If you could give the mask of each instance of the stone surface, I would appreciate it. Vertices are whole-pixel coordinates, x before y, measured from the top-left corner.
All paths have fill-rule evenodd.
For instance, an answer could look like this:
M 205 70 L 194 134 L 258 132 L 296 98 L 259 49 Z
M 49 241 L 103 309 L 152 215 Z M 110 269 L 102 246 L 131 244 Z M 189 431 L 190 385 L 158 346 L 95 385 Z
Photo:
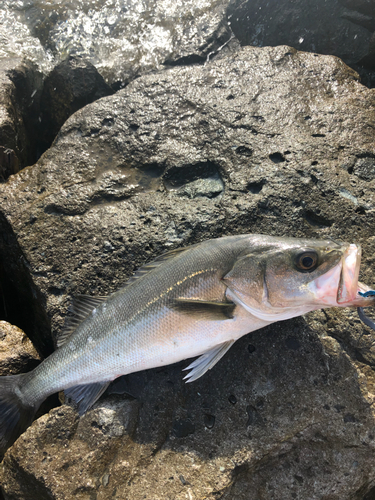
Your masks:
M 0 60 L 0 181 L 5 180 L 9 175 L 17 173 L 19 169 L 36 161 L 33 145 L 35 137 L 35 125 L 37 118 L 35 113 L 38 108 L 41 90 L 41 76 L 33 64 L 13 58 Z
M 117 289 L 139 265 L 168 249 L 224 234 L 253 232 L 359 241 L 363 246 L 362 281 L 374 284 L 375 226 L 374 179 L 371 175 L 375 120 L 374 93 L 360 84 L 355 73 L 337 58 L 300 52 L 288 47 L 246 48 L 204 66 L 179 68 L 141 77 L 116 94 L 86 106 L 68 119 L 53 145 L 34 166 L 24 169 L 0 187 L 0 256 L 7 309 L 46 355 L 51 350 L 50 327 L 55 335 L 62 323 L 71 297 L 78 293 L 102 295 Z M 117 396 L 104 397 L 93 411 L 115 401 L 115 414 L 128 411 L 129 404 L 134 404 L 138 413 L 131 431 L 104 439 L 105 423 L 91 429 L 91 412 L 78 423 L 75 414 L 66 406 L 38 419 L 6 454 L 1 477 L 5 498 L 23 500 L 34 489 L 40 498 L 142 498 L 150 491 L 155 499 L 273 498 L 369 500 L 374 493 L 374 359 L 373 336 L 359 321 L 354 310 L 321 312 L 274 325 L 241 339 L 209 373 L 193 384 L 183 384 L 181 370 L 188 362 L 128 376 L 111 390 L 131 394 L 137 402 Z M 76 425 L 85 425 L 95 445 L 83 446 Z
M 4 321 L 0 321 L 0 376 L 19 373 L 28 371 L 34 368 L 40 361 L 40 357 L 29 339 L 21 329 Z
M 77 57 L 70 57 L 55 67 L 47 77 L 44 82 L 41 98 L 40 115 L 40 133 L 38 138 L 39 150 L 44 152 L 51 144 L 63 124 L 69 116 L 79 109 L 92 102 L 102 97 L 113 94 L 113 90 L 106 84 L 103 78 L 92 64 L 84 59 Z
M 172 3 L 168 0 L 93 0 L 87 3 L 76 0 L 52 3 L 48 0 L 42 0 L 20 4 L 11 0 L 4 0 L 0 6 L 0 17 L 4 20 L 0 26 L 0 38 L 2 42 L 0 57 L 5 57 L 19 53 L 31 60 L 36 62 L 44 73 L 70 56 L 81 56 L 93 63 L 108 83 L 118 88 L 126 84 L 140 74 L 160 68 L 164 64 L 182 64 L 202 61 L 230 38 L 231 34 L 225 19 L 226 8 L 229 0 L 187 0 Z
M 373 10 L 373 4 L 369 2 L 361 2 L 346 0 L 319 0 L 312 2 L 308 0 L 298 0 L 294 1 L 286 0 L 266 2 L 262 0 L 235 0 L 230 3 L 227 13 L 232 30 L 242 44 L 260 46 L 287 44 L 304 51 L 335 55 L 341 58 L 348 64 L 352 65 L 363 59 L 368 53 L 371 35 L 375 28 L 375 20 L 367 13 Z

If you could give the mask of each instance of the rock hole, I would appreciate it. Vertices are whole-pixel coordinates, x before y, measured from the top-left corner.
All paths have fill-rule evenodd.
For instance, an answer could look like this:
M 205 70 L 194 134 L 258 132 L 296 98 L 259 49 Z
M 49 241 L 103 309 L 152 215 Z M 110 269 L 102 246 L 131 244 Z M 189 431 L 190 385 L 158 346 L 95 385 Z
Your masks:
M 317 214 L 310 210 L 306 210 L 303 214 L 303 217 L 309 225 L 317 227 L 330 227 L 332 226 L 332 222 L 328 219 L 323 216 Z
M 270 158 L 272 162 L 277 164 L 285 161 L 285 158 L 283 154 L 279 152 L 277 152 L 270 154 L 269 157 Z
M 312 137 L 317 137 L 315 138 L 322 137 L 326 137 L 326 136 L 325 134 L 317 133 L 316 134 L 312 134 Z
M 251 157 L 253 153 L 253 150 L 250 148 L 246 146 L 238 146 L 235 150 L 236 154 L 238 154 L 242 156 Z
M 174 192 L 180 196 L 186 196 L 190 198 L 202 197 L 213 198 L 224 192 L 224 183 L 220 175 L 218 167 L 213 162 L 199 162 L 192 165 L 190 164 L 171 168 L 163 175 L 163 182 L 167 191 Z
M 129 129 L 135 132 L 139 129 L 140 126 L 138 124 L 132 123 L 129 125 Z
M 259 194 L 262 190 L 262 189 L 266 182 L 265 180 L 262 180 L 258 182 L 252 182 L 247 185 L 247 190 L 253 194 Z

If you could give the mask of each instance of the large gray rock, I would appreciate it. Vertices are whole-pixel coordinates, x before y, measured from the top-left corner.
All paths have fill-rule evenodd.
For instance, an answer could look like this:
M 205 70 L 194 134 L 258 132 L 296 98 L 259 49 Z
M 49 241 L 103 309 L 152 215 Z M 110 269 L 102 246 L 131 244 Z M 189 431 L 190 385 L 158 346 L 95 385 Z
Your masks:
M 50 150 L 32 167 L 26 168 L 0 187 L 0 258 L 6 258 L 5 283 L 12 291 L 13 315 L 23 306 L 23 319 L 34 342 L 47 354 L 51 348 L 49 327 L 55 335 L 63 321 L 71 296 L 80 293 L 103 295 L 118 288 L 140 264 L 167 249 L 224 234 L 252 232 L 294 236 L 327 237 L 361 242 L 364 248 L 363 281 L 374 283 L 374 178 L 372 171 L 375 117 L 372 92 L 358 82 L 357 75 L 337 58 L 298 52 L 290 47 L 248 48 L 201 67 L 179 68 L 139 78 L 122 91 L 87 106 L 68 119 Z M 194 384 L 184 385 L 181 370 L 187 363 L 127 376 L 121 388 L 137 398 L 139 414 L 133 431 L 124 435 L 124 446 L 114 444 L 115 452 L 101 454 L 101 444 L 84 469 L 78 444 L 80 437 L 71 410 L 65 407 L 34 423 L 7 453 L 1 474 L 6 498 L 26 499 L 26 484 L 38 491 L 38 498 L 124 498 L 141 499 L 149 490 L 155 498 L 231 498 L 364 499 L 374 485 L 373 340 L 352 311 L 332 311 L 281 323 L 240 340 L 212 371 Z M 48 433 L 48 418 L 52 418 L 61 411 L 58 427 L 68 436 L 65 442 Z M 101 456 L 95 469 L 95 455 Z M 107 404 L 105 397 L 96 407 Z

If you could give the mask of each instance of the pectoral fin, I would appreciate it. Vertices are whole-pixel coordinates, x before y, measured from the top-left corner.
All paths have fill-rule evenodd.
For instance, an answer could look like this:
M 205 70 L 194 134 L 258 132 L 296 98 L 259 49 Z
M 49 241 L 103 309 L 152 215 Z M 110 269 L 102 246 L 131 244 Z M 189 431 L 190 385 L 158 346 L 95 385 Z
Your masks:
M 203 375 L 209 370 L 221 359 L 234 343 L 234 340 L 230 340 L 216 346 L 202 355 L 194 361 L 187 367 L 183 370 L 192 370 L 184 378 L 187 383 L 195 381 Z
M 175 299 L 171 302 L 170 307 L 182 313 L 190 315 L 198 315 L 200 318 L 208 320 L 225 320 L 233 318 L 233 314 L 236 306 L 233 302 L 223 302 L 205 301 L 190 299 L 178 298 L 180 299 Z
M 103 382 L 101 383 L 96 383 L 84 385 L 78 385 L 64 390 L 64 393 L 66 402 L 72 401 L 77 408 L 80 415 L 83 415 L 99 398 L 105 391 L 110 383 L 111 382 Z

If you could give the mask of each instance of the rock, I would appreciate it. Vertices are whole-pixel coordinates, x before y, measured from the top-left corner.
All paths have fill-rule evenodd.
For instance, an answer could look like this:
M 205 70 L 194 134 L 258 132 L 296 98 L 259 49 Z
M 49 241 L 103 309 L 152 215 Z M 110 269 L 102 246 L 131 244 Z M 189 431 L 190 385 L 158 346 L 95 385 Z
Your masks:
M 29 62 L 23 62 L 19 59 L 1 59 L 0 64 L 0 182 L 6 179 L 11 175 L 17 173 L 20 169 L 36 161 L 35 150 L 35 131 L 37 120 L 37 113 L 41 90 L 41 76 L 34 65 Z
M 0 252 L 7 264 L 3 273 L 7 289 L 14 290 L 8 307 L 37 345 L 46 355 L 52 347 L 49 340 L 50 319 L 54 333 L 60 328 L 71 297 L 78 293 L 105 294 L 117 288 L 144 262 L 170 248 L 228 232 L 256 232 L 319 235 L 328 230 L 333 237 L 357 239 L 356 228 L 360 228 L 362 240 L 372 234 L 373 194 L 369 183 L 356 175 L 356 168 L 339 166 L 372 155 L 372 94 L 357 82 L 356 75 L 338 59 L 301 53 L 289 48 L 261 49 L 249 48 L 205 67 L 175 68 L 163 73 L 141 77 L 119 93 L 86 106 L 68 119 L 51 149 L 47 151 L 36 165 L 15 175 L 0 189 L 1 227 Z M 366 212 L 359 215 L 353 197 Z M 316 81 L 325 81 L 324 87 L 317 86 Z M 20 322 L 19 310 L 26 318 Z M 340 195 L 344 188 L 347 198 Z
M 22 330 L 4 321 L 0 321 L 0 376 L 20 373 L 29 371 L 35 367 L 40 361 L 40 357 L 31 342 Z
M 44 82 L 41 100 L 41 118 L 39 144 L 40 151 L 43 152 L 49 147 L 63 124 L 69 116 L 82 107 L 102 97 L 113 94 L 112 89 L 107 85 L 102 77 L 91 63 L 81 58 L 75 57 L 70 57 L 55 67 L 52 72 L 48 75 Z
M 374 284 L 374 180 L 368 174 L 373 152 L 375 116 L 372 91 L 359 84 L 357 74 L 335 57 L 298 52 L 291 47 L 246 48 L 201 67 L 176 68 L 139 78 L 119 92 L 82 108 L 67 120 L 52 146 L 34 166 L 24 169 L 0 187 L 0 262 L 4 262 L 2 287 L 12 292 L 7 308 L 15 318 L 20 310 L 29 335 L 45 355 L 51 350 L 50 325 L 54 335 L 63 322 L 71 297 L 78 293 L 103 295 L 119 288 L 138 266 L 166 250 L 216 236 L 248 232 L 311 237 L 326 237 L 363 243 L 362 281 Z M 1 476 L 5 498 L 23 500 L 34 489 L 39 498 L 142 498 L 150 490 L 155 498 L 259 498 L 334 499 L 371 498 L 374 481 L 374 385 L 372 336 L 351 310 L 332 310 L 276 324 L 241 339 L 211 371 L 193 384 L 183 384 L 181 371 L 188 362 L 126 376 L 121 390 L 136 397 L 137 416 L 129 433 L 120 430 L 126 425 L 115 423 L 111 438 L 102 438 L 111 417 L 96 420 L 98 427 L 85 427 L 93 445 L 82 447 L 76 428 L 91 415 L 90 411 L 78 424 L 75 414 L 65 406 L 36 421 L 6 454 Z M 119 410 L 128 413 L 129 399 L 115 396 Z M 61 421 L 47 427 L 62 411 Z M 104 397 L 93 411 L 110 401 Z M 44 449 L 49 455 L 42 464 Z
M 89 7 L 79 2 L 56 3 L 43 0 L 36 3 L 25 4 L 20 15 L 20 8 L 9 1 L 3 8 L 4 28 L 4 40 L 9 32 L 13 33 L 11 39 L 4 47 L 3 52 L 13 54 L 23 36 L 27 42 L 22 47 L 23 55 L 32 60 L 37 60 L 43 72 L 64 60 L 69 56 L 81 56 L 93 63 L 108 83 L 118 89 L 142 73 L 158 69 L 164 64 L 170 65 L 202 62 L 208 55 L 217 51 L 232 36 L 226 20 L 226 10 L 229 0 L 207 0 L 198 3 L 194 0 L 187 0 L 182 4 L 173 4 L 168 0 L 133 0 L 129 2 L 118 2 L 115 9 L 113 2 L 91 2 Z
M 6 499 L 19 500 L 86 498 L 95 494 L 98 500 L 107 498 L 141 500 L 147 492 L 152 492 L 153 498 L 219 498 L 228 499 L 270 498 L 277 493 L 277 498 L 318 499 L 330 497 L 340 499 L 363 498 L 370 489 L 375 462 L 373 425 L 374 375 L 369 365 L 354 360 L 332 336 L 347 329 L 348 319 L 345 314 L 329 326 L 329 337 L 326 333 L 325 314 L 317 311 L 307 321 L 299 319 L 273 325 L 240 340 L 217 366 L 194 384 L 183 384 L 180 371 L 186 363 L 132 375 L 126 378 L 138 390 L 136 402 L 116 396 L 100 402 L 79 421 L 74 411 L 68 407 L 57 408 L 35 422 L 6 454 L 1 471 L 2 486 Z M 351 329 L 358 341 L 363 329 L 358 321 Z M 291 337 L 299 340 L 300 346 L 297 350 L 288 348 Z M 256 346 L 256 351 L 250 354 L 247 347 L 250 342 Z M 235 406 L 228 399 L 229 395 L 236 395 Z M 216 425 L 211 426 L 213 415 Z
M 249 0 L 245 1 L 235 0 L 229 5 L 227 13 L 233 32 L 242 44 L 260 46 L 290 45 L 300 50 L 325 54 L 331 54 L 341 58 L 349 65 L 357 63 L 366 56 L 372 32 L 375 28 L 375 22 L 365 8 L 366 14 L 362 12 L 360 4 L 371 4 L 371 2 L 362 2 L 342 0 L 335 0 L 328 2 L 324 0 L 319 0 L 312 3 L 307 0 L 269 2 Z
M 68 406 L 57 408 L 40 418 L 33 426 L 28 429 L 12 448 L 12 453 L 6 455 L 2 465 L 5 479 L 2 485 L 6 498 L 37 500 L 56 498 L 89 498 L 90 494 L 99 488 L 102 492 L 109 483 L 111 472 L 108 473 L 108 466 L 123 446 L 130 454 L 136 446 L 131 440 L 137 418 L 138 404 L 134 401 L 119 402 L 113 397 L 109 400 L 97 405 L 79 420 L 77 413 Z M 41 444 L 37 453 L 23 456 L 25 446 L 29 447 L 36 440 Z M 28 477 L 33 475 L 38 470 L 31 489 Z M 22 461 L 22 468 L 18 467 Z

